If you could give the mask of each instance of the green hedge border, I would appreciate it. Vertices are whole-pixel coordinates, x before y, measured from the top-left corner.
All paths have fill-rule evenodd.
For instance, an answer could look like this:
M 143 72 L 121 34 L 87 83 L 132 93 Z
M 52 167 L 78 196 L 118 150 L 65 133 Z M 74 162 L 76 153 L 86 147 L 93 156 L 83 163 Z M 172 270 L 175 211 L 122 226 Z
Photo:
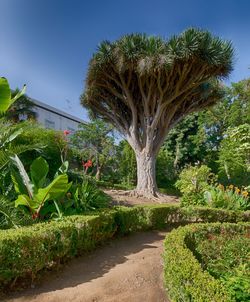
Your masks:
M 192 251 L 195 246 L 196 238 L 205 238 L 207 234 L 234 233 L 245 233 L 250 231 L 250 223 L 244 222 L 246 223 L 213 223 L 196 225 L 192 224 L 184 227 L 180 227 L 172 232 L 165 238 L 164 245 L 164 279 L 166 288 L 171 301 L 183 301 L 206 302 L 216 301 L 223 302 L 232 302 L 232 299 L 229 294 L 220 281 L 215 279 L 207 272 L 203 270 L 199 262 L 195 257 Z
M 51 267 L 59 262 L 91 250 L 103 242 L 115 236 L 119 236 L 140 230 L 161 229 L 181 223 L 225 221 L 229 222 L 250 221 L 250 212 L 236 212 L 202 207 L 198 208 L 182 208 L 177 205 L 150 205 L 152 206 L 121 207 L 117 207 L 99 213 L 94 213 L 87 216 L 82 215 L 65 217 L 64 221 L 53 221 L 46 223 L 41 223 L 31 226 L 23 227 L 19 229 L 0 230 L 0 287 L 5 285 L 20 277 L 30 277 L 33 279 L 39 271 Z

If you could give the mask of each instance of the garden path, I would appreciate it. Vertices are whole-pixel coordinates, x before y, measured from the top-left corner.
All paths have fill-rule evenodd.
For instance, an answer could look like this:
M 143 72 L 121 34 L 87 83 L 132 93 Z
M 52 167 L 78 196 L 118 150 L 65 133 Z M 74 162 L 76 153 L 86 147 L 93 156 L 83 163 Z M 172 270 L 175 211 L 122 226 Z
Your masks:
M 112 204 L 114 205 L 118 205 L 131 207 L 139 205 L 160 204 L 160 203 L 169 204 L 178 204 L 179 200 L 179 198 L 178 197 L 173 195 L 161 194 L 161 198 L 157 200 L 150 200 L 144 197 L 138 196 L 134 196 L 130 194 L 130 191 L 118 190 L 112 190 L 108 189 L 110 190 L 104 190 L 104 192 L 110 196 L 112 200 Z
M 163 246 L 163 240 L 166 234 L 163 232 L 143 232 L 134 234 L 121 238 L 115 239 L 91 253 L 72 260 L 59 271 L 46 274 L 38 284 L 27 290 L 9 296 L 3 301 L 14 302 L 120 302 L 168 302 L 163 285 L 163 262 L 162 258 Z

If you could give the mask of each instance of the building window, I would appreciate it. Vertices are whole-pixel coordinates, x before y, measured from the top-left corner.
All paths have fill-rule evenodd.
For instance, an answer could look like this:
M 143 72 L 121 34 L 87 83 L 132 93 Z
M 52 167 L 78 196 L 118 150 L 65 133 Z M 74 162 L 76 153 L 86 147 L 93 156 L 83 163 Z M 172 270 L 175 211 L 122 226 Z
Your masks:
M 55 122 L 51 121 L 47 119 L 45 119 L 45 127 L 49 129 L 55 129 Z

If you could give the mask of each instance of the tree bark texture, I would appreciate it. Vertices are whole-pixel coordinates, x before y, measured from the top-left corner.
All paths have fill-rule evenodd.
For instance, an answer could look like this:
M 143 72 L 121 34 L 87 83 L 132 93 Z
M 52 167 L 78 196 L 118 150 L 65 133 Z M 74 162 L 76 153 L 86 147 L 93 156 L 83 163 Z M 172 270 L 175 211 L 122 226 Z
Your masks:
M 141 152 L 136 152 L 137 170 L 137 183 L 136 194 L 141 195 L 149 198 L 158 196 L 157 195 L 157 190 L 158 192 L 156 181 L 156 177 L 155 168 L 156 158 L 155 154 L 152 153 L 154 152 L 147 152 L 143 151 Z

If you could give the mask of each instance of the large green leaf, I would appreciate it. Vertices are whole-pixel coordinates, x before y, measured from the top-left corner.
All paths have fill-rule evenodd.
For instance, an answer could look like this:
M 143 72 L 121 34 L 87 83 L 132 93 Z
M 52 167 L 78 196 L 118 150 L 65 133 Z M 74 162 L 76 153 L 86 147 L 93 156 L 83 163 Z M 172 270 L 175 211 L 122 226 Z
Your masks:
M 7 110 L 11 104 L 11 91 L 9 85 L 9 84 L 6 78 L 2 77 L 0 79 L 0 112 L 4 112 L 7 111 Z
M 35 187 L 36 191 L 40 188 L 45 184 L 46 178 L 49 171 L 49 166 L 46 160 L 41 157 L 37 157 L 32 163 L 30 168 L 31 176 L 32 181 Z
M 69 163 L 68 161 L 64 161 L 58 170 L 55 175 L 55 179 L 58 175 L 67 173 L 69 167 Z
M 26 187 L 20 174 L 21 173 L 16 172 L 14 169 L 12 169 L 11 174 L 11 178 L 14 185 L 14 190 L 15 188 L 16 193 L 21 194 L 28 194 L 27 188 Z
M 32 202 L 28 195 L 22 194 L 24 195 L 19 195 L 17 199 L 15 201 L 15 207 L 18 207 L 20 205 L 28 206 L 30 209 L 31 207 Z
M 26 90 L 26 85 L 24 85 L 22 89 L 23 90 L 18 91 L 18 93 L 14 96 L 15 97 L 11 99 L 11 104 L 12 104 L 23 95 L 25 94 Z
M 33 184 L 31 182 L 29 177 L 21 161 L 17 155 L 13 156 L 15 157 L 11 157 L 11 158 L 14 162 L 18 169 L 23 182 L 26 187 L 28 194 L 30 198 L 33 198 L 33 193 L 34 195 L 33 188 L 34 187 Z
M 22 133 L 23 133 L 23 129 L 21 128 L 19 129 L 18 129 L 13 132 L 5 133 L 8 135 L 2 135 L 0 138 L 0 146 L 1 150 L 3 148 L 10 143 L 17 137 Z
M 35 194 L 34 198 L 41 203 L 43 203 L 47 200 L 52 200 L 60 198 L 68 191 L 71 185 L 71 183 L 68 183 L 68 176 L 65 174 L 61 174 L 63 175 L 59 175 L 55 180 L 54 178 L 53 182 L 46 187 L 38 190 L 37 194 Z

